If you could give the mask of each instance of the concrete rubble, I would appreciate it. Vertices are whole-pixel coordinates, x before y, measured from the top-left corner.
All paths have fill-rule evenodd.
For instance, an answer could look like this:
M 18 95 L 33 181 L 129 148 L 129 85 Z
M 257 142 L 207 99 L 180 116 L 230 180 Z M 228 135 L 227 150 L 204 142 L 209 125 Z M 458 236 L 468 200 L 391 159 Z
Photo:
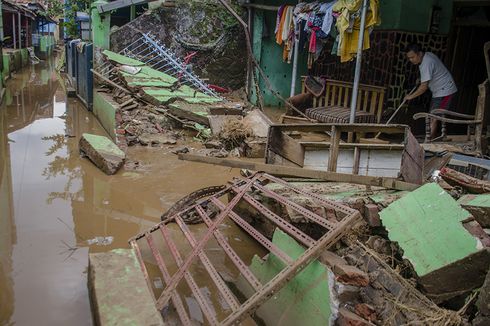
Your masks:
M 86 156 L 100 169 L 105 173 L 109 175 L 115 174 L 124 163 L 126 156 L 124 152 L 120 149 L 107 137 L 84 133 L 80 139 L 79 146 L 81 153 Z
M 133 251 L 128 249 L 116 249 L 106 253 L 93 253 L 89 254 L 88 286 L 92 304 L 92 308 L 95 325 L 115 325 L 119 324 L 128 325 L 164 325 L 162 318 L 158 311 L 155 309 L 150 292 L 141 271 L 137 260 Z
M 225 94 L 223 99 L 215 98 L 197 91 L 186 85 L 174 86 L 179 81 L 171 76 L 146 66 L 143 62 L 106 50 L 102 54 L 103 61 L 110 63 L 112 68 L 108 78 L 117 81 L 121 86 L 117 87 L 103 79 L 98 92 L 111 94 L 113 102 L 117 103 L 115 117 L 115 132 L 119 146 L 123 148 L 137 144 L 145 146 L 179 145 L 185 143 L 188 138 L 201 142 L 205 145 L 196 147 L 197 152 L 209 156 L 219 157 L 238 156 L 254 158 L 264 157 L 267 136 L 269 127 L 272 123 L 266 115 L 259 110 L 247 111 L 242 101 Z

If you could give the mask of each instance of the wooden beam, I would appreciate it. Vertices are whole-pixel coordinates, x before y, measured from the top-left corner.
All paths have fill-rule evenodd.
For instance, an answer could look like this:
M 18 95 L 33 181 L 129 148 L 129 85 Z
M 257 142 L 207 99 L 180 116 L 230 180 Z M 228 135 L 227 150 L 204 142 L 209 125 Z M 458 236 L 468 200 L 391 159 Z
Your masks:
M 332 126 L 331 129 L 331 144 L 329 152 L 328 169 L 328 171 L 335 172 L 336 172 L 337 166 L 337 162 L 339 151 L 339 145 L 341 133 L 337 126 Z
M 279 130 L 275 129 L 269 133 L 269 140 L 268 149 L 276 153 L 294 163 L 303 168 L 304 162 L 305 152 L 304 148 L 300 143 L 284 133 Z
M 378 186 L 386 188 L 407 191 L 415 190 L 419 185 L 408 183 L 392 178 L 383 177 L 363 176 L 348 174 L 315 170 L 277 165 L 251 162 L 242 161 L 231 159 L 226 159 L 190 154 L 179 154 L 179 159 L 184 160 L 217 165 L 225 166 L 242 169 L 247 169 L 255 171 L 262 171 L 273 175 L 288 176 L 317 179 L 334 182 L 341 182 L 374 186 Z
M 271 125 L 271 128 L 276 128 L 282 131 L 316 132 L 321 132 L 330 131 L 332 126 L 336 126 L 341 132 L 361 132 L 365 133 L 370 132 L 378 132 L 392 134 L 403 134 L 408 127 L 407 125 L 396 125 L 374 124 L 344 124 L 322 123 L 315 124 L 277 124 Z
M 274 11 L 278 11 L 280 7 L 279 6 L 275 6 L 258 4 L 248 3 L 250 4 L 245 3 L 245 4 L 241 5 L 246 8 L 257 9 L 261 10 Z
M 339 143 L 339 148 L 344 149 L 350 149 L 354 148 L 365 149 L 370 149 L 391 150 L 403 150 L 406 146 L 402 144 L 380 144 L 358 143 Z M 331 142 L 325 142 L 303 141 L 299 141 L 299 144 L 306 148 L 318 148 L 323 149 L 331 147 Z

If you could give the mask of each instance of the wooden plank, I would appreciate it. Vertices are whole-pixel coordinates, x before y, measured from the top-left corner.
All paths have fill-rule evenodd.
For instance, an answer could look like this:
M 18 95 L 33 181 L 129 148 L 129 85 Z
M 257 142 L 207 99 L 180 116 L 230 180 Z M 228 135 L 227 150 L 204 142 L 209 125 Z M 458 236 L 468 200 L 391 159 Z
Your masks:
M 325 101 L 326 105 L 329 105 L 330 101 L 331 91 L 331 85 L 327 84 L 326 86 Z
M 359 90 L 358 93 L 358 98 L 356 108 L 356 112 L 360 111 L 362 99 L 362 92 L 363 94 L 362 90 Z
M 412 183 L 418 184 L 422 184 L 424 179 L 424 149 L 420 145 L 411 132 L 407 130 L 406 138 L 407 142 L 404 150 L 402 156 L 401 166 L 400 170 L 400 174 L 405 181 Z
M 293 116 L 291 116 L 283 114 L 280 119 L 281 123 L 288 124 L 303 124 L 308 123 L 310 122 L 306 119 L 301 117 Z
M 376 92 L 372 92 L 371 97 L 370 109 L 369 112 L 374 115 L 375 115 L 376 111 L 377 99 L 378 93 Z
M 339 152 L 340 132 L 336 126 L 332 126 L 331 131 L 331 142 L 329 159 L 328 164 L 328 171 L 335 172 L 336 172 L 337 166 L 337 161 Z
M 364 95 L 363 105 L 362 111 L 365 112 L 367 111 L 367 108 L 369 99 L 369 95 L 367 90 L 365 90 L 363 91 Z
M 269 133 L 267 149 L 276 153 L 287 159 L 292 162 L 302 167 L 304 163 L 304 147 L 291 137 L 287 135 L 278 129 L 274 129 Z
M 380 94 L 379 102 L 378 107 L 378 111 L 376 113 L 377 120 L 375 121 L 378 123 L 380 123 L 384 104 L 384 98 L 385 94 L 384 89 Z
M 351 93 L 351 89 L 350 88 L 346 88 L 344 97 L 343 106 L 345 107 L 349 107 L 350 105 L 350 98 L 349 94 Z
M 225 166 L 242 169 L 247 169 L 255 171 L 262 171 L 274 175 L 298 177 L 325 180 L 335 182 L 342 182 L 375 186 L 405 191 L 412 191 L 419 187 L 418 185 L 405 182 L 392 178 L 364 176 L 324 171 L 320 171 L 301 168 L 251 162 L 230 159 L 226 159 L 189 154 L 179 154 L 179 159 L 184 160 Z
M 339 146 L 341 148 L 349 148 L 372 149 L 382 149 L 389 150 L 394 149 L 399 150 L 405 148 L 405 145 L 401 144 L 396 144 L 374 143 L 340 143 Z M 308 147 L 315 148 L 330 148 L 331 144 L 330 142 L 304 142 L 300 141 L 299 143 L 306 148 Z
M 355 147 L 354 150 L 354 159 L 353 157 L 354 162 L 352 174 L 357 175 L 359 174 L 360 156 L 360 152 L 359 147 Z
M 340 106 L 342 104 L 342 100 L 344 89 L 345 88 L 341 87 L 340 86 L 337 100 L 337 106 Z
M 271 129 L 278 129 L 282 131 L 314 132 L 321 132 L 330 131 L 333 125 L 337 126 L 341 132 L 363 132 L 367 133 L 372 132 L 380 132 L 390 134 L 405 134 L 405 130 L 409 127 L 406 125 L 396 125 L 374 124 L 346 124 L 324 123 L 318 123 L 316 124 L 275 124 L 271 125 Z

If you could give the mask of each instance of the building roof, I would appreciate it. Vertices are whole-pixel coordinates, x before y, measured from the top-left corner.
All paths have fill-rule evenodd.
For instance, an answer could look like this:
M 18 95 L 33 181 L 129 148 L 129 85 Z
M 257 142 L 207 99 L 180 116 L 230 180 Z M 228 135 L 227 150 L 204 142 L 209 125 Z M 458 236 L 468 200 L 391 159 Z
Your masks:
M 29 9 L 23 4 L 13 0 L 4 0 L 2 3 L 2 10 L 5 11 L 15 13 L 20 13 L 25 16 L 32 19 L 35 19 L 37 15 L 34 11 L 32 11 Z

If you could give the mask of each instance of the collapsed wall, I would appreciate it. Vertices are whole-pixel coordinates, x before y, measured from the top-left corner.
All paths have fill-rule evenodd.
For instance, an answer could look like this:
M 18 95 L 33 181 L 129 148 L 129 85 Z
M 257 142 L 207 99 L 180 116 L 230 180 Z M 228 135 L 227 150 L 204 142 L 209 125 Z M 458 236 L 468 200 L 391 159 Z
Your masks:
M 161 7 L 147 12 L 129 23 L 112 31 L 110 37 L 111 50 L 117 52 L 128 46 L 137 36 L 138 31 L 152 34 L 168 48 L 172 50 L 178 57 L 182 58 L 193 52 L 197 52 L 190 62 L 193 72 L 210 83 L 235 90 L 244 86 L 247 60 L 245 38 L 242 28 L 233 16 L 216 0 L 177 0 L 170 6 L 165 4 Z M 232 1 L 234 9 L 239 13 L 243 11 L 236 5 L 236 1 Z

